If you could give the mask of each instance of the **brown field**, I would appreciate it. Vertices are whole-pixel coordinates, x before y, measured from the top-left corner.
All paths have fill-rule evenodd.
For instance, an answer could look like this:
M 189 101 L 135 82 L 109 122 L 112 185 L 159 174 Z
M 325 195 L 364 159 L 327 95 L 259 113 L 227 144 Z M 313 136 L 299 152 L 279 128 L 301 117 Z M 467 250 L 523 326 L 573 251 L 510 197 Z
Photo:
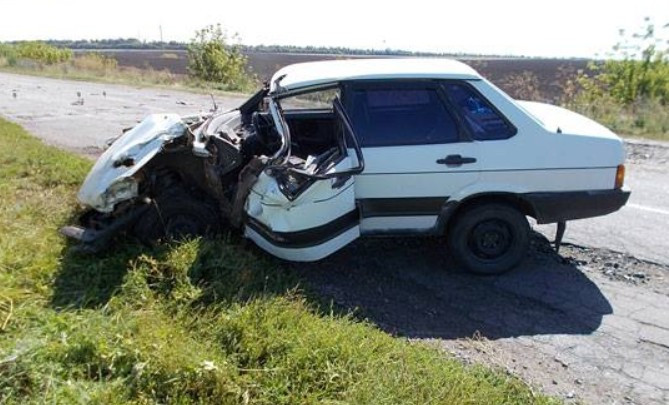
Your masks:
M 458 58 L 473 67 L 486 77 L 515 97 L 522 98 L 543 99 L 549 101 L 557 101 L 562 94 L 565 81 L 579 70 L 587 68 L 588 60 L 580 59 L 497 58 Z M 101 52 L 116 59 L 120 67 L 134 67 L 169 71 L 176 74 L 186 74 L 187 58 L 185 51 L 163 50 L 105 50 Z M 356 58 L 361 56 L 313 54 L 261 53 L 247 53 L 249 69 L 262 80 L 268 79 L 276 70 L 288 64 L 321 60 Z

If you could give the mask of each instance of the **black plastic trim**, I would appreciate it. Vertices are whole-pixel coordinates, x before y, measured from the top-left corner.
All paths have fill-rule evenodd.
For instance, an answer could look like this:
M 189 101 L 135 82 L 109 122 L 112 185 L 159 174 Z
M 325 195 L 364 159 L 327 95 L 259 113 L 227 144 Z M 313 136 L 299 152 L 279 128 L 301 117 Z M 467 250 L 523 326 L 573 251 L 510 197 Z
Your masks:
M 438 215 L 447 200 L 447 197 L 410 197 L 408 198 L 382 198 L 362 199 L 358 201 L 360 206 L 363 218 L 378 217 L 409 216 Z
M 539 224 L 551 223 L 570 220 L 580 219 L 604 215 L 614 212 L 618 210 L 625 205 L 629 198 L 631 192 L 618 189 L 610 190 L 595 190 L 560 192 L 544 192 L 520 194 L 520 196 L 531 205 L 536 215 L 536 219 Z
M 336 237 L 355 226 L 359 223 L 359 211 L 353 210 L 328 223 L 316 227 L 294 232 L 275 232 L 265 225 L 253 218 L 247 218 L 247 225 L 265 239 L 272 244 L 279 247 L 294 248 L 304 248 L 316 246 L 324 243 Z
M 403 172 L 390 172 L 368 173 L 359 174 L 363 176 L 386 175 L 405 175 L 428 174 L 443 174 L 466 173 L 477 173 L 500 172 L 517 172 L 540 171 L 572 170 L 610 169 L 616 169 L 616 167 L 598 166 L 594 167 L 566 167 L 544 168 L 534 168 L 512 169 L 486 169 L 464 170 L 453 170 L 446 172 L 442 170 L 440 171 Z

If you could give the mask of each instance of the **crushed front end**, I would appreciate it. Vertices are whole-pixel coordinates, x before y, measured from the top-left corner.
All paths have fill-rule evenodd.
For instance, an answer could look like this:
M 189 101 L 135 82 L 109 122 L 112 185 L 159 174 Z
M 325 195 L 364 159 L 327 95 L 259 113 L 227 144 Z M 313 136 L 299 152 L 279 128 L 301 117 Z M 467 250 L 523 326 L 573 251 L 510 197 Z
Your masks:
M 246 141 L 252 134 L 249 118 L 245 118 L 264 97 L 265 90 L 236 110 L 183 117 L 173 114 L 152 114 L 112 142 L 96 162 L 82 185 L 77 197 L 86 210 L 80 217 L 78 224 L 62 228 L 61 233 L 80 242 L 83 250 L 96 251 L 105 247 L 114 236 L 125 231 L 147 242 L 168 234 L 198 234 L 218 231 L 223 223 L 233 214 L 234 196 L 240 170 L 253 158 Z M 164 216 L 171 212 L 178 217 L 181 209 L 196 212 L 189 217 L 183 217 L 166 224 Z

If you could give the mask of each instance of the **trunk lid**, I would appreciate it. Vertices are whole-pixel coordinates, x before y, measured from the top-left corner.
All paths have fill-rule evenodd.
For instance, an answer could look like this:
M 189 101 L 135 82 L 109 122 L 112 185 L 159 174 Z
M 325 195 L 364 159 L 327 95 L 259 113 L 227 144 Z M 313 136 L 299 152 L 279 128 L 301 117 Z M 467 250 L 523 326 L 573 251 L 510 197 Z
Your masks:
M 606 127 L 582 115 L 558 106 L 543 103 L 527 101 L 516 101 L 520 106 L 544 126 L 550 132 L 589 136 L 620 140 L 618 136 Z

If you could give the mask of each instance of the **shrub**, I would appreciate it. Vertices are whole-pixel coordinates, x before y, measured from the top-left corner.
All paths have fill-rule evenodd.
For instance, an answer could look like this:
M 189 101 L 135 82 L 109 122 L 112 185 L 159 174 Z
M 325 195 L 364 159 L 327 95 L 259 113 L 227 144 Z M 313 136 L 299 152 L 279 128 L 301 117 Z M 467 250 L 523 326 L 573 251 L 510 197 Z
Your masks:
M 109 57 L 99 53 L 91 52 L 75 57 L 72 61 L 72 65 L 76 68 L 103 74 L 116 69 L 117 67 L 117 61 L 113 57 Z
M 246 59 L 237 45 L 228 45 L 228 37 L 219 24 L 206 27 L 198 31 L 188 47 L 188 72 L 192 77 L 209 82 L 217 82 L 232 90 L 242 90 L 247 88 L 252 81 L 246 70 Z
M 63 49 L 48 45 L 42 42 L 34 41 L 29 42 L 22 42 L 15 46 L 18 58 L 30 59 L 36 61 L 47 64 L 54 64 L 69 61 L 72 57 L 72 51 L 69 49 Z
M 0 66 L 4 66 L 7 65 L 12 66 L 16 65 L 18 55 L 17 54 L 16 49 L 12 45 L 0 43 Z
M 631 135 L 642 135 L 657 138 L 666 138 L 669 133 L 669 65 L 669 48 L 666 41 L 657 32 L 654 25 L 646 18 L 646 26 L 642 32 L 628 35 L 621 31 L 622 41 L 614 46 L 608 60 L 601 62 L 593 62 L 589 67 L 591 74 L 580 72 L 564 86 L 567 90 L 563 102 L 566 106 L 602 122 L 613 129 Z M 669 28 L 668 24 L 662 28 Z
M 663 104 L 669 103 L 669 49 L 664 41 L 656 36 L 655 26 L 646 19 L 647 24 L 643 32 L 627 36 L 621 30 L 622 41 L 614 46 L 608 60 L 598 63 L 591 64 L 591 68 L 595 73 L 591 76 L 584 74 L 579 75 L 577 81 L 583 90 L 584 95 L 588 101 L 596 101 L 605 96 L 610 97 L 616 102 L 622 105 L 629 105 L 644 99 L 657 99 Z

